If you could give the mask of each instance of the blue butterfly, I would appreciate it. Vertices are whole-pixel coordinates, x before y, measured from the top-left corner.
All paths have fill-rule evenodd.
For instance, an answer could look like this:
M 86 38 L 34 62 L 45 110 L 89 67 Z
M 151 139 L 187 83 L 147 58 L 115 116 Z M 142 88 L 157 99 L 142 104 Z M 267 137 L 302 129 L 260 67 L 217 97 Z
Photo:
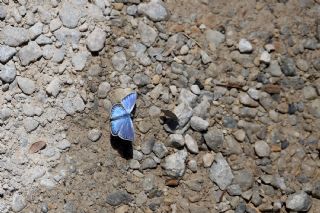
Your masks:
M 117 136 L 124 140 L 133 141 L 134 139 L 134 130 L 133 123 L 131 119 L 131 113 L 135 105 L 135 104 L 137 97 L 137 92 L 133 92 L 128 95 L 122 99 L 121 104 L 116 104 L 112 107 L 110 119 L 111 119 L 111 133 L 113 136 Z

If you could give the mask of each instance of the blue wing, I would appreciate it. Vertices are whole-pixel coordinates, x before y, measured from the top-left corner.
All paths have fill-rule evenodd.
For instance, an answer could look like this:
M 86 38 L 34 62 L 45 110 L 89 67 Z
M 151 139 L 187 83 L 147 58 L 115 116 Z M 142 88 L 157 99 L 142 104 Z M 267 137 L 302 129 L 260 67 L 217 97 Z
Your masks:
M 133 92 L 131 93 L 125 97 L 123 98 L 121 102 L 124 108 L 127 112 L 128 113 L 130 114 L 131 113 L 133 109 L 137 98 L 137 93 L 135 92 Z
M 122 124 L 120 130 L 119 129 L 118 135 L 121 139 L 126 140 L 133 142 L 134 140 L 134 129 L 132 121 L 130 117 L 131 116 L 127 116 L 123 118 L 122 117 L 121 122 Z
M 124 107 L 120 104 L 117 104 L 113 105 L 113 106 L 111 110 L 111 120 L 115 120 L 116 119 L 124 116 L 128 114 Z

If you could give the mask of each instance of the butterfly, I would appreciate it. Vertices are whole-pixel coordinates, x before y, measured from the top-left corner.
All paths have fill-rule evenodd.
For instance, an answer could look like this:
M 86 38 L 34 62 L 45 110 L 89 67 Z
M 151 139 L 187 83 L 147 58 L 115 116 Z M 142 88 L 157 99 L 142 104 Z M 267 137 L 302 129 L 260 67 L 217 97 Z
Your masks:
M 122 99 L 121 103 L 113 105 L 111 112 L 110 121 L 111 119 L 111 133 L 113 136 L 117 136 L 124 140 L 127 140 L 132 142 L 134 139 L 134 130 L 133 123 L 131 119 L 131 113 L 135 105 L 135 104 L 137 97 L 137 92 L 133 92 L 128 95 Z

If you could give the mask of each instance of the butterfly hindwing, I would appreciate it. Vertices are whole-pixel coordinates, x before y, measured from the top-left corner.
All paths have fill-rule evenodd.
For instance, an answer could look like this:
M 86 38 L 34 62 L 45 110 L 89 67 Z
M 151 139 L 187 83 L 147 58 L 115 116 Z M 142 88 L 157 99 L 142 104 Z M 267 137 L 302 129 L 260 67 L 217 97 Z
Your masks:
M 137 98 L 137 93 L 135 92 L 133 92 L 131 93 L 125 97 L 123 98 L 121 102 L 124 108 L 127 112 L 127 113 L 131 113 L 133 109 Z
M 120 129 L 118 133 L 118 135 L 121 139 L 131 141 L 135 140 L 134 139 L 134 129 L 132 121 L 130 117 L 131 116 L 127 116 L 120 120 L 123 120 L 123 124 L 122 124 Z

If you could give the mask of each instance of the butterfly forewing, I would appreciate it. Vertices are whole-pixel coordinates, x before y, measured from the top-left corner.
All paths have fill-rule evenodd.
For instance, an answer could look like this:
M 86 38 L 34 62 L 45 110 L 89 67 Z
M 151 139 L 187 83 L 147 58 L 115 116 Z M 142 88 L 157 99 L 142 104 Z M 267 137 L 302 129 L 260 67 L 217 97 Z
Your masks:
M 116 104 L 112 107 L 111 112 L 111 120 L 116 120 L 114 119 L 120 118 L 126 115 L 127 114 L 128 114 L 127 112 L 121 104 Z
M 120 120 L 123 120 L 123 124 L 122 124 L 120 129 L 118 133 L 118 135 L 121 139 L 126 140 L 133 141 L 134 139 L 134 129 L 132 121 L 130 117 L 131 116 L 127 116 Z
M 124 108 L 127 112 L 128 113 L 130 114 L 132 111 L 134 107 L 137 97 L 137 93 L 136 92 L 132 92 L 134 93 L 131 93 L 124 98 L 123 98 L 121 102 Z

